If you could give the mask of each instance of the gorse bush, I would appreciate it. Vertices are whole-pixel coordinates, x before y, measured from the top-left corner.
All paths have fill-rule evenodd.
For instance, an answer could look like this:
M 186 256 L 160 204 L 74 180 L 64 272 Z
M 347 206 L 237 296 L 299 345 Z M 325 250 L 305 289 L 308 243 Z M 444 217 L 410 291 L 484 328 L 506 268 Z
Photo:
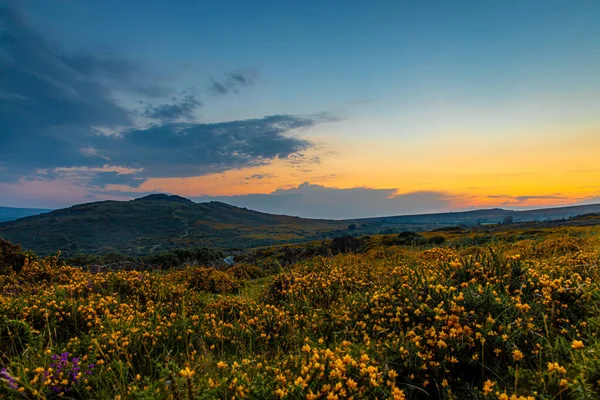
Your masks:
M 396 398 L 485 399 L 594 399 L 600 397 L 600 306 L 599 237 L 596 230 L 585 236 L 548 235 L 546 239 L 509 243 L 496 240 L 489 246 L 459 246 L 422 249 L 404 245 L 384 245 L 361 250 L 363 254 L 341 254 L 331 257 L 318 256 L 295 264 L 269 278 L 263 277 L 268 271 L 244 262 L 225 270 L 201 267 L 162 271 L 111 271 L 94 273 L 61 264 L 56 257 L 39 260 L 25 260 L 21 269 L 0 275 L 0 398 L 28 398 L 213 399 L 217 398 L 290 399 Z M 263 290 L 244 290 L 260 283 Z M 408 233 L 394 238 L 416 238 Z
M 0 273 L 7 274 L 12 270 L 19 271 L 24 264 L 26 259 L 31 259 L 35 257 L 33 253 L 24 251 L 20 245 L 15 245 L 10 242 L 0 238 Z
M 186 276 L 186 280 L 189 284 L 189 288 L 212 293 L 230 293 L 237 292 L 241 285 L 239 280 L 235 276 L 233 272 L 228 271 L 226 272 L 217 270 L 213 268 L 203 267 L 198 268 L 190 268 L 185 271 Z M 240 271 L 240 268 L 237 268 L 233 271 Z

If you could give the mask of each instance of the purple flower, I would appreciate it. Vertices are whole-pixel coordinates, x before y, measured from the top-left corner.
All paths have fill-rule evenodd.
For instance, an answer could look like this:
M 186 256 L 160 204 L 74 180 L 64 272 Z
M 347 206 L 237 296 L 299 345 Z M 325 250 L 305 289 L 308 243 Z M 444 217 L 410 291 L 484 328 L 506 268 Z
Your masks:
M 81 366 L 79 357 L 75 357 L 69 358 L 71 353 L 65 352 L 58 355 L 52 355 L 51 358 L 54 362 L 49 365 L 53 370 L 51 374 L 47 372 L 44 373 L 44 380 L 49 378 L 53 381 L 57 380 L 61 381 L 61 384 L 48 386 L 50 390 L 55 393 L 68 392 L 73 390 L 74 386 L 78 384 L 80 380 Z M 91 375 L 95 364 L 88 364 L 86 371 L 87 375 Z M 58 379 L 62 372 L 62 379 L 67 378 L 67 384 L 63 385 L 61 380 Z
M 1 370 L 0 368 L 0 379 L 4 380 L 11 389 L 16 390 L 18 389 L 15 378 L 9 374 L 6 368 L 2 368 Z

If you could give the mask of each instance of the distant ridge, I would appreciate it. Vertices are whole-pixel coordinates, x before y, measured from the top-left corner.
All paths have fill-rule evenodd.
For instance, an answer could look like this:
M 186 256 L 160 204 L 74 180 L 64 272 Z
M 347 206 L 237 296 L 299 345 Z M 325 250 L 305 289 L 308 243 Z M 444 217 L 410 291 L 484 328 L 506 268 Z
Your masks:
M 0 222 L 14 220 L 25 217 L 44 213 L 53 211 L 49 209 L 31 208 L 26 208 L 4 207 L 0 206 Z
M 427 230 L 447 226 L 471 226 L 501 223 L 507 219 L 519 222 L 554 220 L 600 212 L 600 204 L 561 207 L 523 211 L 513 211 L 496 208 L 492 209 L 417 215 L 406 215 L 345 220 L 308 219 L 290 216 L 269 214 L 237 207 L 216 201 L 196 203 L 184 197 L 158 193 L 127 201 L 103 201 L 76 205 L 71 207 L 0 223 L 0 238 L 6 239 L 42 254 L 50 254 L 60 250 L 63 254 L 119 252 L 130 255 L 141 255 L 158 252 L 180 247 L 209 246 L 233 249 L 238 249 L 327 238 L 350 234 L 355 235 L 387 233 L 396 233 L 408 230 Z

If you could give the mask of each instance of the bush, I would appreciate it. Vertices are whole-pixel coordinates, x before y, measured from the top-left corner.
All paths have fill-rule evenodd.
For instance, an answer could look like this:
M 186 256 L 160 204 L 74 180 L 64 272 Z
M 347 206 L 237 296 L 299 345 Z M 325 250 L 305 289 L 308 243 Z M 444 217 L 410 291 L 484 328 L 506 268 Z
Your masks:
M 142 259 L 146 264 L 154 265 L 158 265 L 165 268 L 173 268 L 186 265 L 218 266 L 222 264 L 225 256 L 223 252 L 219 250 L 203 247 L 196 248 L 184 248 L 147 256 Z
M 219 271 L 213 268 L 200 267 L 198 268 L 189 268 L 187 281 L 190 288 L 211 293 L 234 293 L 238 291 L 241 286 L 241 282 L 232 274 L 227 272 Z
M 363 244 L 363 239 L 350 236 L 343 236 L 341 237 L 337 237 L 332 240 L 330 247 L 332 254 L 349 253 L 355 253 L 359 251 Z
M 12 271 L 19 272 L 22 268 L 26 259 L 32 259 L 36 256 L 31 252 L 27 252 L 22 249 L 20 245 L 15 245 L 8 241 L 0 239 L 0 274 L 6 274 Z
M 244 263 L 238 263 L 238 264 L 228 269 L 226 272 L 232 275 L 237 279 L 242 280 L 249 280 L 264 277 L 266 274 L 264 270 L 256 265 Z

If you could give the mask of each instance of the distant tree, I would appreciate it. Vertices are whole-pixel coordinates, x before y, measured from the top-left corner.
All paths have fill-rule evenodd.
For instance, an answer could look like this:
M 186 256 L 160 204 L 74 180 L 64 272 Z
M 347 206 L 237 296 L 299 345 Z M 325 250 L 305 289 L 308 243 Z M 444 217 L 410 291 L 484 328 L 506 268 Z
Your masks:
M 514 218 L 512 216 L 508 216 L 503 219 L 503 224 L 507 224 L 505 225 L 512 224 L 514 222 Z
M 442 244 L 446 241 L 445 237 L 441 236 L 432 236 L 434 237 L 430 237 L 428 241 L 429 244 L 438 245 Z
M 347 229 L 350 230 L 355 230 L 357 229 L 357 225 L 355 224 L 352 224 L 348 225 Z
M 350 236 L 344 236 L 340 237 L 337 237 L 333 239 L 331 243 L 330 248 L 333 254 L 346 253 L 353 253 L 357 252 L 363 243 L 362 239 Z

